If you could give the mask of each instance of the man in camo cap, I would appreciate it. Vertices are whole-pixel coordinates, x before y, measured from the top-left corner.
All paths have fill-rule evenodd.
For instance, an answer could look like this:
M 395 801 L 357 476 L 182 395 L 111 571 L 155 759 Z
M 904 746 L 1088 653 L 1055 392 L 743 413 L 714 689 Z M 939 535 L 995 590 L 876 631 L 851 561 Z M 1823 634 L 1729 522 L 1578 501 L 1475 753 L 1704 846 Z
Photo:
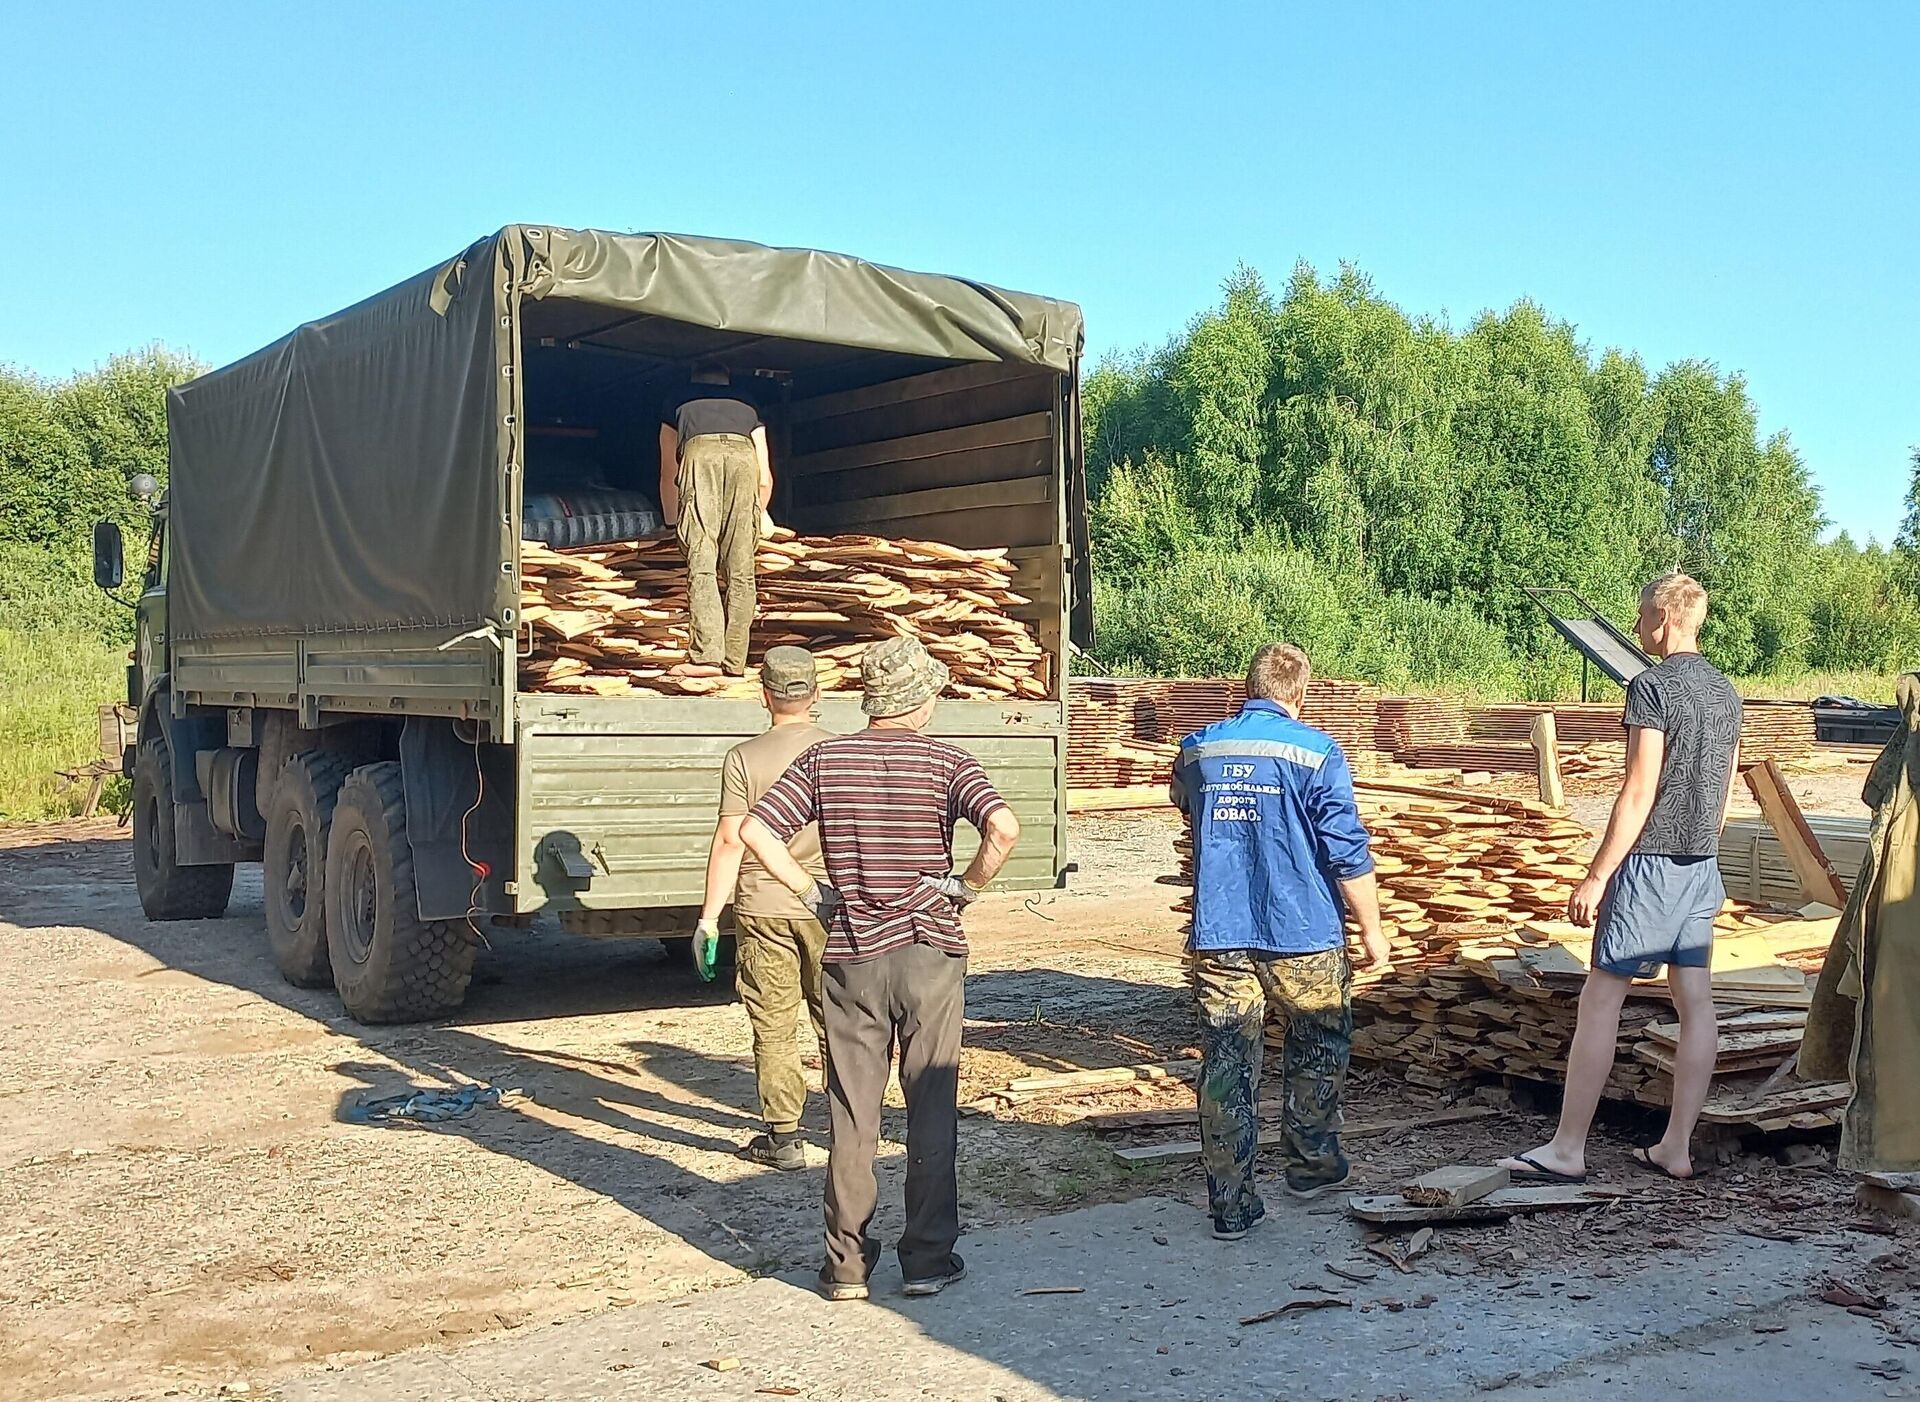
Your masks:
M 812 722 L 819 697 L 814 658 L 802 647 L 780 646 L 767 649 L 760 670 L 762 700 L 773 721 L 770 730 L 731 749 L 724 760 L 718 823 L 710 851 L 704 902 L 694 941 L 695 968 L 703 980 L 714 978 L 721 911 L 731 899 L 737 936 L 736 986 L 752 1026 L 755 1071 L 765 1130 L 741 1150 L 745 1157 L 784 1171 L 806 1166 L 800 1123 L 808 1082 L 796 1038 L 803 1000 L 817 1035 L 822 1031 L 821 961 L 827 933 L 813 913 L 748 854 L 739 834 L 748 812 L 801 752 L 833 735 Z M 807 825 L 794 838 L 790 855 L 813 877 L 825 876 L 817 826 Z
M 956 1180 L 957 1090 L 966 952 L 960 914 L 1006 863 L 1020 826 L 973 755 L 924 734 L 949 671 L 912 638 L 896 637 L 869 646 L 861 663 L 867 729 L 820 742 L 802 753 L 756 803 L 742 828 L 742 840 L 764 866 L 819 915 L 828 930 L 823 973 L 832 1136 L 825 1201 L 826 1253 L 819 1289 L 830 1300 L 864 1299 L 880 1247 L 868 1232 L 878 1196 L 873 1168 L 893 1043 L 899 1046 L 899 1075 L 907 1106 L 906 1225 L 897 1247 L 907 1295 L 934 1295 L 962 1277 Z M 786 845 L 817 821 L 828 879 L 810 875 Z M 961 816 L 981 831 L 982 845 L 963 874 L 952 871 L 952 826 Z

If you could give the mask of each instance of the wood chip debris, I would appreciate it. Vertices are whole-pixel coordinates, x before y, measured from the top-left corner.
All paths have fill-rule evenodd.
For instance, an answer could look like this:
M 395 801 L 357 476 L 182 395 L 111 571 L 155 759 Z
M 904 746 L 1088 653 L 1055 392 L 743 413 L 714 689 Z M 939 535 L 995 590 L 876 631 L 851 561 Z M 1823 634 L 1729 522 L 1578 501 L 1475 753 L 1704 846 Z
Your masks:
M 1297 1297 L 1276 1308 L 1241 1318 L 1238 1322 L 1244 1327 L 1270 1321 L 1292 1313 L 1332 1308 L 1352 1308 L 1352 1301 L 1343 1298 L 1322 1295 Z

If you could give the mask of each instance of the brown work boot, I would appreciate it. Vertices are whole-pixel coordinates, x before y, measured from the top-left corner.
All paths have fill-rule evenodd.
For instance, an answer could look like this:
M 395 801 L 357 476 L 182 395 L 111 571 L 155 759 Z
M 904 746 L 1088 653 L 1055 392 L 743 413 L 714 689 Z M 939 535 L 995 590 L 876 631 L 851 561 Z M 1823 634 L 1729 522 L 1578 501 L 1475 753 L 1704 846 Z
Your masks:
M 787 1132 L 770 1131 L 752 1138 L 740 1152 L 742 1156 L 754 1162 L 783 1171 L 795 1171 L 805 1168 L 805 1141 L 797 1131 Z

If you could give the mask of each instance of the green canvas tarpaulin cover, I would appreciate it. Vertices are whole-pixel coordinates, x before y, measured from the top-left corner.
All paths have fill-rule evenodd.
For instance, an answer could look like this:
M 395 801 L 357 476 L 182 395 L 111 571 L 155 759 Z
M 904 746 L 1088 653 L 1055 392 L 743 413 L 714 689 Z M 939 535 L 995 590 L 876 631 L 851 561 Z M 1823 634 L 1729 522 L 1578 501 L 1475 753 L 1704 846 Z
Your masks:
M 1072 374 L 1083 342 L 1081 315 L 1074 305 L 945 276 L 898 271 L 842 255 L 671 235 L 633 235 L 511 225 L 453 260 L 335 315 L 315 321 L 247 358 L 182 385 L 170 394 L 170 627 L 185 640 L 386 628 L 504 626 L 516 606 L 519 320 L 527 303 L 563 298 L 718 331 L 916 357 L 918 361 L 1001 361 Z

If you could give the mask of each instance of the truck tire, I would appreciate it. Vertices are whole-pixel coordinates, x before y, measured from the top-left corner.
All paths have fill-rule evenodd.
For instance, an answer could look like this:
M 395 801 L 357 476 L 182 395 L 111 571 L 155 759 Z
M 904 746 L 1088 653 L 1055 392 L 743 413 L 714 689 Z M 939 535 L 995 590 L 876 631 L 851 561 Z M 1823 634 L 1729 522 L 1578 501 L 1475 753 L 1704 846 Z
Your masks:
M 269 793 L 262 858 L 267 936 L 274 960 L 287 983 L 304 988 L 331 987 L 332 973 L 325 921 L 325 861 L 326 845 L 339 791 L 349 772 L 344 758 L 327 751 L 313 751 L 288 757 Z
M 145 915 L 154 922 L 217 918 L 227 911 L 235 870 L 232 864 L 181 866 L 176 861 L 173 788 L 170 760 L 164 739 L 157 734 L 140 741 L 136 755 L 133 788 L 133 856 L 137 889 Z
M 353 770 L 339 791 L 326 846 L 325 925 L 333 980 L 348 1014 L 364 1024 L 429 1020 L 457 1009 L 468 991 L 477 944 L 464 921 L 424 921 L 419 917 L 400 763 L 387 761 Z

